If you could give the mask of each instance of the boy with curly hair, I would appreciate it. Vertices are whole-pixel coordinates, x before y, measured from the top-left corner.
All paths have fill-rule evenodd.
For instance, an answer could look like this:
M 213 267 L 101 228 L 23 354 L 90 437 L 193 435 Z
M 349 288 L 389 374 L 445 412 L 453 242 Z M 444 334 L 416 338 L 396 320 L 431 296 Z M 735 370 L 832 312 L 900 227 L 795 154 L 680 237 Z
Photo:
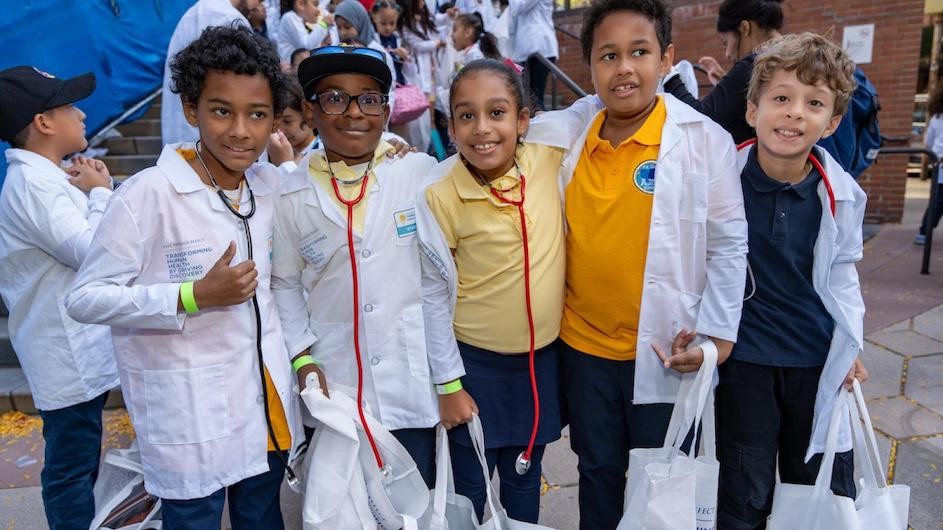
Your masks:
M 819 469 L 832 409 L 841 405 L 840 392 L 856 378 L 866 380 L 867 374 L 857 357 L 862 347 L 864 305 L 854 263 L 862 258 L 862 227 L 866 196 L 850 175 L 824 150 L 813 146 L 836 130 L 855 86 L 853 62 L 841 48 L 822 36 L 806 33 L 783 36 L 771 42 L 757 55 L 748 92 L 746 120 L 758 135 L 754 145 L 742 145 L 738 156 L 749 234 L 750 277 L 737 339 L 729 360 L 719 367 L 720 379 L 716 392 L 718 453 L 721 466 L 717 527 L 728 529 L 764 528 L 770 512 L 777 469 L 783 483 L 813 484 Z M 834 493 L 855 497 L 850 437 L 843 432 L 831 474 Z
M 268 164 L 256 164 L 285 105 L 286 85 L 275 50 L 267 40 L 245 28 L 211 27 L 173 59 L 171 70 L 188 122 L 199 129 L 198 143 L 166 145 L 156 165 L 131 177 L 114 196 L 66 302 L 69 314 L 78 321 L 111 325 L 122 388 L 139 443 L 147 491 L 163 499 L 163 529 L 219 528 L 226 496 L 233 529 L 283 529 L 279 500 L 280 484 L 303 436 L 291 368 L 270 286 L 273 217 L 280 172 Z

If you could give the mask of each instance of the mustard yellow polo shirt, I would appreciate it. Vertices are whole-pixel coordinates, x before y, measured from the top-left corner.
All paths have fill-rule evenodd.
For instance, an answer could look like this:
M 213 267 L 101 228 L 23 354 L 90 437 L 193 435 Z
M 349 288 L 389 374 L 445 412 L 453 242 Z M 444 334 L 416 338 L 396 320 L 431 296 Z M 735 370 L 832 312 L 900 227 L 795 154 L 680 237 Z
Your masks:
M 499 202 L 491 193 L 488 185 L 480 185 L 461 161 L 457 162 L 447 176 L 427 189 L 426 199 L 454 254 L 458 274 L 457 303 L 454 322 L 456 338 L 465 343 L 499 353 L 521 353 L 529 350 L 529 330 L 526 310 L 522 236 L 518 207 Z M 530 258 L 530 282 L 536 349 L 548 345 L 558 337 L 563 303 L 565 271 L 563 218 L 557 177 L 564 152 L 558 149 L 534 144 L 525 144 L 517 148 L 517 159 L 525 180 L 525 207 Z M 510 199 L 519 200 L 520 183 L 516 169 L 512 168 L 508 173 L 489 184 Z
M 589 131 L 571 182 L 565 190 L 565 212 L 568 229 L 566 240 L 567 259 L 565 303 L 560 337 L 581 352 L 612 360 L 631 360 L 635 358 L 643 281 L 649 238 L 650 221 L 655 187 L 655 170 L 666 113 L 664 99 L 660 98 L 654 109 L 638 131 L 615 148 L 598 135 L 606 118 L 605 110 L 596 118 Z
M 361 188 L 361 178 L 368 167 L 368 163 L 360 164 L 350 167 L 344 161 L 331 163 L 331 168 L 339 181 L 338 190 L 345 200 L 353 200 L 359 195 Z M 381 139 L 375 150 L 371 172 L 362 200 L 353 208 L 353 228 L 356 233 L 363 234 L 364 224 L 370 192 L 376 181 L 372 171 L 387 159 L 387 153 L 395 150 L 391 145 Z M 347 207 L 338 198 L 333 187 L 326 157 L 323 152 L 309 157 L 309 175 L 318 186 L 322 188 L 337 206 L 346 219 Z

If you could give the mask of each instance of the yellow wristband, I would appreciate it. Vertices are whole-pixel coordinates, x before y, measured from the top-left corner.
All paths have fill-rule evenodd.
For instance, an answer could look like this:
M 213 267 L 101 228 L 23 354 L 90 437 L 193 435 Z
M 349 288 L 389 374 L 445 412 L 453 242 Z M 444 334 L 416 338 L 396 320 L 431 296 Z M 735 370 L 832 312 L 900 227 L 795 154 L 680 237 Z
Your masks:
M 181 284 L 180 289 L 180 298 L 186 313 L 191 314 L 199 312 L 199 308 L 195 300 L 193 291 L 194 287 L 194 281 L 189 281 Z
M 435 384 L 437 394 L 442 395 L 447 395 L 455 393 L 463 389 L 463 387 L 460 378 L 455 380 L 444 384 Z
M 319 365 L 319 363 L 313 359 L 312 355 L 303 355 L 295 359 L 292 363 L 292 367 L 295 372 L 298 372 L 302 367 L 313 364 L 315 365 Z

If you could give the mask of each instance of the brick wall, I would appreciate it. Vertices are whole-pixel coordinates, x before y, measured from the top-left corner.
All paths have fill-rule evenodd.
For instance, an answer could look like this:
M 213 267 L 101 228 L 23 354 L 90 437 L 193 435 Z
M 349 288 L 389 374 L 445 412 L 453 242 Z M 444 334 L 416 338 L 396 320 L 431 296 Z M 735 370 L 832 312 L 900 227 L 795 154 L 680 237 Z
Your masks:
M 919 59 L 921 30 L 923 23 L 924 0 L 859 0 L 855 2 L 840 0 L 786 0 L 784 7 L 786 23 L 784 32 L 813 31 L 823 33 L 834 28 L 834 38 L 840 40 L 843 26 L 870 23 L 875 23 L 873 63 L 861 66 L 878 90 L 883 107 L 879 118 L 884 136 L 910 136 Z M 714 28 L 719 1 L 701 2 L 690 0 L 675 0 L 673 33 L 677 58 L 695 61 L 703 55 L 712 55 L 728 67 L 722 56 L 722 48 Z M 900 222 L 904 201 L 906 157 L 899 155 L 887 155 L 866 171 L 859 181 L 868 194 L 867 220 L 871 222 Z M 582 61 L 579 41 L 557 32 L 560 48 L 559 66 L 587 91 L 593 91 L 588 68 Z M 581 24 L 582 10 L 556 13 L 555 22 L 558 27 L 578 35 Z M 573 99 L 567 92 L 565 100 Z

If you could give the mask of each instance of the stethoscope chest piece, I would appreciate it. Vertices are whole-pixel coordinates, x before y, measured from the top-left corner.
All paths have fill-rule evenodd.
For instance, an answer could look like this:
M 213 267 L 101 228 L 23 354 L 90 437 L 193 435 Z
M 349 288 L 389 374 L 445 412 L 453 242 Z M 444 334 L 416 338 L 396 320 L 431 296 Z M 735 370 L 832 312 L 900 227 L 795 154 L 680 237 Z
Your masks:
M 522 476 L 526 474 L 529 470 L 531 465 L 531 461 L 525 457 L 525 452 L 521 452 L 518 456 L 515 463 L 515 470 L 517 474 Z

